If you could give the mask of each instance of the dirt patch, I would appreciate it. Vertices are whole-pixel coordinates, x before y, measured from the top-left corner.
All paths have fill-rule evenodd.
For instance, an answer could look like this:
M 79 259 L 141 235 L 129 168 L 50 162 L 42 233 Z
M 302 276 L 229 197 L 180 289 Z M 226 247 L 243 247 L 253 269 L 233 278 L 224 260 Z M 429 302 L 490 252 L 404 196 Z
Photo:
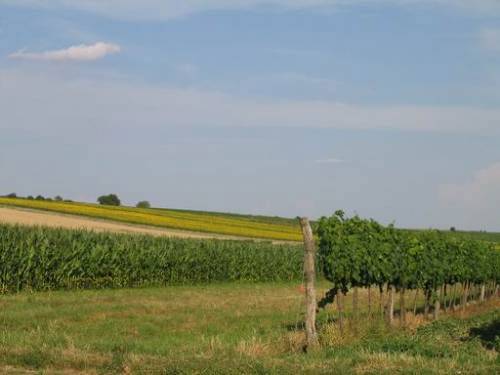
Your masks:
M 153 228 L 144 226 L 118 223 L 113 222 L 70 215 L 45 212 L 25 209 L 0 207 L 0 222 L 13 224 L 17 224 L 31 226 L 41 226 L 72 229 L 83 229 L 87 230 L 123 233 L 130 233 L 147 234 L 157 236 L 161 236 L 185 238 L 207 238 L 230 239 L 247 239 L 238 237 L 215 234 L 193 232 L 170 229 Z

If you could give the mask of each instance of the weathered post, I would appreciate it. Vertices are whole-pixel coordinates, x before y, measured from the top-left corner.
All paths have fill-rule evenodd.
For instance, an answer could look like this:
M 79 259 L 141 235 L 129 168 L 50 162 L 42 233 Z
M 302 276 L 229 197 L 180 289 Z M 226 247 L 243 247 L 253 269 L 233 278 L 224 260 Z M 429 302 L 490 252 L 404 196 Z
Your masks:
M 465 311 L 468 301 L 468 297 L 469 287 L 468 282 L 465 282 L 463 286 L 462 304 L 462 311 Z
M 370 319 L 372 315 L 371 308 L 372 303 L 371 290 L 371 286 L 368 286 L 368 315 Z
M 418 292 L 418 288 L 415 289 L 415 290 L 413 306 L 413 315 L 416 316 L 417 312 L 417 306 Z
M 388 325 L 392 325 L 393 324 L 394 314 L 394 288 L 390 285 L 389 284 L 387 288 L 388 292 L 388 299 L 385 307 L 385 311 L 386 321 Z
M 306 341 L 307 349 L 312 348 L 318 345 L 318 338 L 316 330 L 316 309 L 317 307 L 315 285 L 315 256 L 316 250 L 312 230 L 309 221 L 306 217 L 301 217 L 300 221 L 303 237 L 305 253 L 304 254 L 304 267 L 305 289 L 306 315 L 305 327 L 306 329 Z
M 405 294 L 405 289 L 403 286 L 400 291 L 400 325 L 404 327 L 406 326 L 406 313 Z
M 359 307 L 358 309 L 359 292 L 358 287 L 354 287 L 353 294 L 353 299 L 352 304 L 353 302 L 353 316 L 354 320 L 357 320 L 358 318 L 358 313 Z
M 440 304 L 440 290 L 438 287 L 435 291 L 435 297 L 433 315 L 433 319 L 436 320 L 439 318 Z

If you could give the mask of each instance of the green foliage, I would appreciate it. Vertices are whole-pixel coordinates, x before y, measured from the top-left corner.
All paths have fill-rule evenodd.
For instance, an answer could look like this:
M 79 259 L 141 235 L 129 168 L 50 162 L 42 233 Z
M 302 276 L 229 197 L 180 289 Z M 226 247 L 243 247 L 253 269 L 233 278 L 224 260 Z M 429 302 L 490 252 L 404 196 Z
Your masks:
M 332 217 L 320 219 L 317 229 L 319 239 L 319 257 L 325 278 L 333 283 L 333 294 L 339 290 L 345 293 L 352 287 L 363 287 L 388 284 L 399 289 L 404 288 L 409 289 L 422 288 L 431 292 L 445 284 L 466 283 L 481 284 L 487 282 L 500 280 L 500 252 L 491 243 L 446 235 L 438 231 L 405 232 L 396 230 L 392 225 L 385 227 L 374 221 L 362 219 L 357 216 L 348 219 L 342 211 L 337 211 Z
M 293 245 L 274 245 L 268 242 L 181 239 L 172 238 L 104 233 L 58 229 L 24 227 L 5 225 L 0 225 L 0 291 L 15 292 L 25 289 L 46 290 L 72 288 L 124 287 L 230 281 L 274 281 L 301 280 L 303 253 L 301 246 Z
M 45 200 L 45 198 L 41 195 L 37 195 L 35 199 L 36 200 Z
M 121 201 L 120 200 L 116 194 L 107 194 L 109 195 L 104 195 L 97 198 L 97 202 L 102 205 L 116 206 L 120 206 L 121 205 Z
M 149 201 L 141 201 L 136 204 L 137 209 L 138 208 L 151 208 L 151 205 Z
M 15 193 L 11 193 L 5 196 L 8 198 L 17 198 L 17 194 Z

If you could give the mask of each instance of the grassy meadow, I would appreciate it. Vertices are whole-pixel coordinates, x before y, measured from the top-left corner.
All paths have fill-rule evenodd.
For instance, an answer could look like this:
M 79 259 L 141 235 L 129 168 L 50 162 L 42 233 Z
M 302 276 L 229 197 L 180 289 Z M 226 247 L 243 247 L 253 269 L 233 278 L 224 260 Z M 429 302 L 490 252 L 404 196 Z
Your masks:
M 302 353 L 303 333 L 301 329 L 303 295 L 297 283 L 224 283 L 200 286 L 176 286 L 160 288 L 42 292 L 0 296 L 0 373 L 26 373 L 145 374 L 179 374 L 190 373 L 217 374 L 264 373 L 287 374 L 298 373 L 351 374 L 491 374 L 500 372 L 499 345 L 500 314 L 498 300 L 470 307 L 464 316 L 449 314 L 433 324 L 414 319 L 405 330 L 388 328 L 375 316 L 345 323 L 349 333 L 339 334 L 337 325 L 332 323 L 336 318 L 336 310 L 331 306 L 321 311 L 318 320 L 321 348 L 309 354 Z M 328 285 L 322 281 L 318 289 L 325 291 Z M 350 296 L 346 296 L 346 309 L 349 310 Z M 366 294 L 362 294 L 362 301 L 366 302 Z

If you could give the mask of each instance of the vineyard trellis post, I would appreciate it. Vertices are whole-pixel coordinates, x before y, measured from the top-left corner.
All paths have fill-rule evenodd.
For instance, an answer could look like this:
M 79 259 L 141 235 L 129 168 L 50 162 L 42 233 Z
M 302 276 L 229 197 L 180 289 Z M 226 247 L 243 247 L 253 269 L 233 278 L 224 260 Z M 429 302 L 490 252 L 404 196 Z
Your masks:
M 309 220 L 305 217 L 300 217 L 300 223 L 302 231 L 304 244 L 304 268 L 305 290 L 306 314 L 305 326 L 306 330 L 306 349 L 312 348 L 318 345 L 318 338 L 316 330 L 316 309 L 317 307 L 315 285 L 315 263 L 316 249 L 312 231 Z
M 433 319 L 436 320 L 439 318 L 440 304 L 440 290 L 438 287 L 435 291 L 435 297 L 433 315 Z

